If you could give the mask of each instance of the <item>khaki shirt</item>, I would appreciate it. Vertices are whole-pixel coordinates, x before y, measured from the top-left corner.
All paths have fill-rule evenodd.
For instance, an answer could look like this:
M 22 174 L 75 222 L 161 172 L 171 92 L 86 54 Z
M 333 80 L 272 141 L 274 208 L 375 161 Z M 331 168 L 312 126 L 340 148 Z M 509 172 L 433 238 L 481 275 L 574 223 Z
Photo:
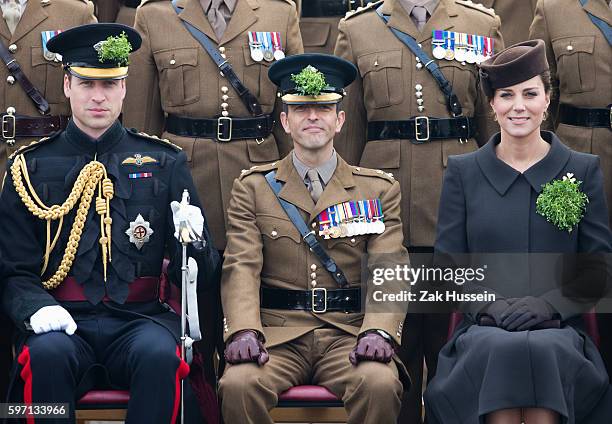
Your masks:
M 372 121 L 405 120 L 415 116 L 451 118 L 446 98 L 433 77 L 424 67 L 418 69 L 414 54 L 392 33 L 375 11 L 377 4 L 345 18 L 339 24 L 339 34 L 335 54 L 355 64 L 359 70 L 357 78 L 348 88 L 348 94 L 343 104 L 348 117 L 342 132 L 334 139 L 337 152 L 350 163 L 384 170 L 393 174 L 400 184 L 402 191 L 402 219 L 406 244 L 413 246 L 432 246 L 434 242 L 437 213 L 444 171 L 448 156 L 476 150 L 498 128 L 491 120 L 490 107 L 480 89 L 476 65 L 456 61 L 436 60 L 461 102 L 465 116 L 475 117 L 480 131 L 477 144 L 476 139 L 471 139 L 466 143 L 460 143 L 458 139 L 438 140 L 416 145 L 407 140 L 384 140 L 367 142 L 367 122 Z M 495 52 L 503 48 L 499 18 L 482 6 L 459 0 L 442 0 L 420 33 L 398 0 L 386 0 L 381 10 L 390 16 L 389 25 L 412 36 L 432 58 L 432 30 L 446 30 L 486 36 L 494 39 Z M 423 111 L 419 111 L 416 94 L 417 85 L 422 86 Z
M 612 131 L 607 128 L 590 128 L 569 125 L 557 122 L 556 114 L 559 103 L 581 108 L 608 108 L 612 101 L 612 48 L 600 30 L 590 21 L 587 11 L 612 25 L 612 12 L 606 0 L 590 0 L 583 9 L 577 0 L 540 0 L 537 6 L 536 15 L 530 30 L 530 38 L 540 38 L 546 42 L 548 59 L 553 83 L 553 90 L 550 109 L 556 133 L 562 141 L 572 149 L 598 155 L 604 176 L 604 185 L 608 207 L 611 211 L 612 199 Z M 612 226 L 612 211 L 609 219 Z
M 297 207 L 308 226 L 318 230 L 317 215 L 330 206 L 348 201 L 380 198 L 386 227 L 382 234 L 372 234 L 326 240 L 319 237 L 324 248 L 346 275 L 351 287 L 361 287 L 370 297 L 373 290 L 385 290 L 387 285 L 378 286 L 361 281 L 362 258 L 385 254 L 393 257 L 396 263 L 408 264 L 407 252 L 402 245 L 402 227 L 400 217 L 400 195 L 398 183 L 386 174 L 363 168 L 350 166 L 339 156 L 337 167 L 318 202 L 314 203 L 289 154 L 283 160 L 248 171 L 235 181 L 228 213 L 228 239 L 222 275 L 221 292 L 224 314 L 224 340 L 229 340 L 234 333 L 246 329 L 254 329 L 265 335 L 267 348 L 290 341 L 316 328 L 331 326 L 341 329 L 352 335 L 357 335 L 369 329 L 382 329 L 400 343 L 406 304 L 400 307 L 401 311 L 382 312 L 362 307 L 362 312 L 350 313 L 338 312 L 314 313 L 310 311 L 260 309 L 260 287 L 300 290 L 308 290 L 314 288 L 338 289 L 338 285 L 311 251 L 287 216 L 265 178 L 265 173 L 276 170 L 276 179 L 284 183 L 279 196 Z
M 198 0 L 179 0 L 178 6 L 184 8 L 179 17 L 169 1 L 148 0 L 137 9 L 135 27 L 143 37 L 142 47 L 131 58 L 127 95 L 123 110 L 125 124 L 156 135 L 161 134 L 185 150 L 200 197 L 204 205 L 215 245 L 219 250 L 225 247 L 225 215 L 233 182 L 242 169 L 279 159 L 291 150 L 291 142 L 280 125 L 275 125 L 275 132 L 262 141 L 253 139 L 225 142 L 176 136 L 163 131 L 165 114 L 194 118 L 215 118 L 220 116 L 225 103 L 230 117 L 252 117 L 242 101 L 207 53 L 181 22 L 189 22 L 216 43 L 216 36 Z M 303 52 L 295 4 L 289 0 L 238 0 L 231 19 L 218 45 L 221 53 L 225 54 L 236 74 L 261 104 L 264 113 L 278 116 L 282 107 L 276 95 L 278 89 L 268 78 L 268 69 L 273 62 L 256 62 L 251 58 L 248 31 L 280 32 L 282 46 L 287 56 Z
M 0 15 L 0 37 L 6 47 L 14 46 L 13 55 L 23 71 L 30 81 L 41 93 L 50 104 L 50 115 L 70 115 L 69 103 L 63 92 L 63 79 L 64 71 L 60 62 L 45 60 L 43 53 L 41 32 L 45 31 L 64 30 L 80 25 L 95 22 L 92 3 L 82 0 L 52 0 L 46 3 L 39 0 L 29 0 L 15 31 L 12 36 L 4 19 Z M 14 107 L 17 115 L 25 115 L 36 117 L 41 116 L 34 104 L 17 81 L 9 83 L 9 72 L 3 62 L 0 66 L 0 104 L 1 112 L 5 114 L 7 107 Z M 4 141 L 0 139 L 0 169 L 4 170 L 7 159 L 17 148 L 30 143 L 33 139 L 18 139 L 14 146 L 8 146 Z

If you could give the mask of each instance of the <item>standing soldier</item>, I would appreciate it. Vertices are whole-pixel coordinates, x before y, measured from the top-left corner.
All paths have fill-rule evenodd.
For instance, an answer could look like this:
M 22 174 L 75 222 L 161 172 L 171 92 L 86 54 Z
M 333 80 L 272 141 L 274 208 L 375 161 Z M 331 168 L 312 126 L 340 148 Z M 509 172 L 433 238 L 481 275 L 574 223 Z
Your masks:
M 28 0 L 0 0 L 0 6 L 4 20 L 0 18 L 0 46 L 3 63 L 0 70 L 0 110 L 2 117 L 0 148 L 0 172 L 4 173 L 7 158 L 18 148 L 34 140 L 51 134 L 63 128 L 67 124 L 70 108 L 61 88 L 63 73 L 60 58 L 46 49 L 46 41 L 58 32 L 82 24 L 94 22 L 93 6 L 88 0 Z M 0 339 L 0 396 L 6 387 L 10 357 L 10 325 L 4 317 L 0 317 L 0 326 L 3 335 Z
M 537 0 L 473 0 L 477 3 L 479 3 L 488 8 L 493 8 L 496 14 L 500 17 L 501 23 L 501 32 L 503 36 L 504 44 L 508 46 L 527 40 L 531 23 L 533 21 Z
M 128 79 L 128 96 L 124 110 L 124 123 L 149 133 L 160 134 L 182 147 L 187 155 L 199 196 L 208 212 L 207 216 L 216 249 L 225 250 L 226 215 L 232 184 L 241 171 L 254 165 L 278 160 L 290 150 L 290 142 L 278 127 L 274 128 L 274 117 L 280 113 L 280 102 L 276 95 L 276 87 L 268 80 L 267 71 L 271 64 L 286 55 L 301 53 L 303 49 L 295 4 L 290 0 L 145 0 L 137 11 L 135 27 L 143 37 L 143 46 L 134 56 L 131 75 Z M 218 331 L 220 302 L 217 295 L 210 294 L 202 303 L 205 330 L 210 335 L 206 342 L 213 340 Z M 206 346 L 204 355 L 208 363 L 208 380 L 212 380 L 212 346 Z
M 135 16 L 137 8 L 141 2 L 141 0 L 121 0 L 121 4 L 118 12 L 116 18 L 115 22 L 131 26 L 134 26 Z
M 612 210 L 612 37 L 612 11 L 609 0 L 539 0 L 535 18 L 530 29 L 530 37 L 543 39 L 547 46 L 547 57 L 549 62 L 553 87 L 549 109 L 556 133 L 571 149 L 599 155 L 604 176 L 604 186 L 608 208 Z M 604 314 L 599 316 L 602 337 L 601 350 L 609 372 L 612 372 L 612 314 Z M 612 226 L 612 212 L 610 212 L 610 223 Z
M 92 0 L 95 5 L 95 13 L 97 17 L 100 22 L 114 22 L 118 12 L 120 5 L 120 0 Z
M 477 149 L 495 129 L 489 117 L 489 107 L 479 89 L 477 63 L 503 47 L 499 19 L 493 11 L 471 1 L 455 0 L 386 0 L 371 4 L 341 20 L 335 53 L 359 66 L 359 75 L 350 87 L 345 107 L 351 119 L 336 143 L 337 151 L 351 163 L 391 172 L 399 182 L 402 190 L 402 215 L 405 245 L 410 249 L 412 266 L 428 265 L 431 261 L 443 174 L 448 157 Z M 422 314 L 408 314 L 404 328 L 405 337 L 400 355 L 414 381 L 410 392 L 405 394 L 400 421 L 414 423 L 421 422 L 421 383 L 424 356 L 427 366 L 429 379 L 435 373 L 438 353 L 446 340 L 448 318 L 446 314 Z

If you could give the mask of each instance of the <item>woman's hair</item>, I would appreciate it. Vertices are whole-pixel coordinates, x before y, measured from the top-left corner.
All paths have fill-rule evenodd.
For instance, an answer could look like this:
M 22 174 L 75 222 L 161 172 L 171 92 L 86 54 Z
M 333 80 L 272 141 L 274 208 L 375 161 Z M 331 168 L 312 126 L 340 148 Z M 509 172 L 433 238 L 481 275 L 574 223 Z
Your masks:
M 550 94 L 552 88 L 551 75 L 549 70 L 546 70 L 538 75 L 540 78 L 543 84 L 545 92 L 545 94 Z M 489 104 L 493 99 L 495 94 L 495 91 L 491 97 L 487 96 L 487 100 Z

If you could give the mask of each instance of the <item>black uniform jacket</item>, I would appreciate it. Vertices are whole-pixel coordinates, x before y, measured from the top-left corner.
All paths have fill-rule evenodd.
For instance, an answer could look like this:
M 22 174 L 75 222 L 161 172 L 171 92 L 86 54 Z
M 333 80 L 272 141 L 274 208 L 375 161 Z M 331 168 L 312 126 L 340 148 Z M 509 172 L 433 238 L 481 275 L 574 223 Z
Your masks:
M 185 188 L 191 194 L 191 204 L 201 206 L 187 166 L 185 154 L 177 146 L 125 129 L 118 121 L 96 141 L 86 135 L 71 121 L 66 130 L 23 150 L 26 159 L 30 183 L 43 203 L 48 206 L 63 203 L 69 195 L 82 168 L 94 159 L 104 164 L 109 177 L 114 184 L 114 196 L 110 202 L 112 222 L 112 262 L 108 263 L 107 279 L 104 283 L 100 244 L 100 218 L 95 209 L 95 195 L 91 205 L 72 267 L 69 273 L 82 286 L 88 302 L 64 302 L 63 306 L 69 310 L 75 319 L 100 309 L 101 305 L 118 313 L 162 317 L 165 311 L 160 302 L 126 303 L 132 281 L 139 277 L 158 277 L 161 273 L 163 257 L 170 257 L 169 274 L 171 281 L 180 285 L 181 245 L 174 237 L 174 229 L 170 201 L 180 201 Z M 2 283 L 2 307 L 20 329 L 32 314 L 42 307 L 60 303 L 40 284 L 57 270 L 63 256 L 78 204 L 64 220 L 61 235 L 51 256 L 47 270 L 41 279 L 41 270 L 47 237 L 46 222 L 34 216 L 26 207 L 16 192 L 10 171 L 11 159 L 0 199 L 0 225 L 2 229 L 0 248 L 6 269 Z M 219 261 L 217 252 L 213 248 L 205 221 L 205 247 L 197 251 L 190 246 L 189 255 L 197 259 L 199 267 L 199 287 L 203 287 L 214 278 Z M 154 231 L 140 249 L 129 240 L 130 223 L 140 215 Z M 51 233 L 55 232 L 58 223 L 54 220 Z M 169 325 L 176 337 L 176 324 Z

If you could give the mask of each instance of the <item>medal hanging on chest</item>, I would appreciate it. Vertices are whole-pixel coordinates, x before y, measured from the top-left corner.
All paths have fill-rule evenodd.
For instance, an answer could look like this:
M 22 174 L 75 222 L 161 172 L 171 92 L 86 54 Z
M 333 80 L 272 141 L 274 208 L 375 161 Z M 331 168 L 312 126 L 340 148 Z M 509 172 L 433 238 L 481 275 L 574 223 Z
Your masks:
M 439 60 L 444 59 L 446 51 L 445 52 L 444 43 L 445 43 L 443 35 L 443 31 L 439 30 L 434 30 L 433 33 L 432 43 L 434 46 L 432 50 L 432 54 L 435 58 Z
M 248 32 L 249 42 L 249 46 L 252 59 L 257 62 L 260 62 L 265 58 L 262 49 L 262 43 L 259 41 L 257 32 Z

